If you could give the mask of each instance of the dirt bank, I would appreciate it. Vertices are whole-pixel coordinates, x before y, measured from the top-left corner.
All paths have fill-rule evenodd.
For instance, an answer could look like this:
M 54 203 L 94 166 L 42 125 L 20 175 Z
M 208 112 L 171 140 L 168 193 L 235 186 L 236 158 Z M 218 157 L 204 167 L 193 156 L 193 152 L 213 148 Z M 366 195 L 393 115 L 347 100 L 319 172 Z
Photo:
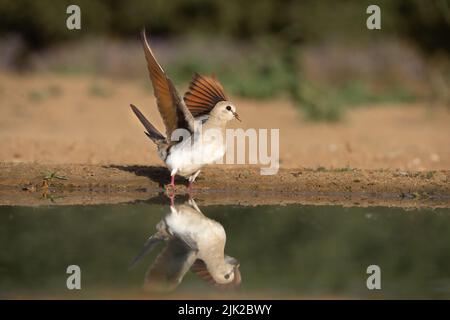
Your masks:
M 450 207 L 450 171 L 435 171 L 419 172 L 383 170 L 358 170 L 354 169 L 314 170 L 305 168 L 293 169 L 281 169 L 277 175 L 269 176 L 260 176 L 258 168 L 226 168 L 216 167 L 206 169 L 198 178 L 192 195 L 202 204 L 259 204 L 302 203 L 356 205 L 387 205 L 409 207 Z M 1 163 L 0 168 L 0 205 L 88 204 L 129 202 L 134 201 L 167 202 L 164 193 L 164 186 L 169 182 L 167 169 L 160 167 L 109 165 L 54 165 Z M 186 181 L 180 178 L 177 182 L 177 194 L 181 196 L 186 194 Z M 55 177 L 49 179 L 49 173 L 56 173 Z

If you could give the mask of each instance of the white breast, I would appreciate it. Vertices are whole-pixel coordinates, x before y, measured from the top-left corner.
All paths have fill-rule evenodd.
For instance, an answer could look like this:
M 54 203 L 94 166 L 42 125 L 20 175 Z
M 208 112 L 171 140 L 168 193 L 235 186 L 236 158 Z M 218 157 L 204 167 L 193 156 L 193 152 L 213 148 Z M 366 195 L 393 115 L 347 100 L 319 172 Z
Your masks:
M 210 246 L 214 246 L 218 241 L 222 245 L 226 240 L 226 235 L 222 225 L 215 221 L 206 217 L 203 215 L 183 206 L 179 206 L 178 209 L 172 209 L 170 214 L 166 216 L 165 220 L 169 230 L 175 233 L 188 236 L 195 241 L 200 250 Z
M 166 165 L 168 166 L 169 170 L 178 169 L 177 173 L 184 176 L 191 175 L 205 165 L 213 163 L 223 157 L 226 150 L 225 145 L 222 141 L 214 140 L 206 140 L 197 138 L 192 145 L 190 138 L 189 139 L 173 146 L 170 150 L 169 155 L 166 159 Z

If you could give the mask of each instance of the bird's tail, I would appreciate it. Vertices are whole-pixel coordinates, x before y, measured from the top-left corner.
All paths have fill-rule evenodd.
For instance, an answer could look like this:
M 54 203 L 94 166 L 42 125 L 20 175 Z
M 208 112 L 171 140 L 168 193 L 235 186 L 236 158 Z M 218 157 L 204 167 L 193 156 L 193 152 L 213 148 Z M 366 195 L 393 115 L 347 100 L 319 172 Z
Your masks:
M 137 107 L 132 104 L 130 104 L 131 109 L 143 125 L 147 131 L 145 133 L 154 143 L 159 144 L 164 141 L 165 141 L 165 137 L 155 128 L 139 110 Z

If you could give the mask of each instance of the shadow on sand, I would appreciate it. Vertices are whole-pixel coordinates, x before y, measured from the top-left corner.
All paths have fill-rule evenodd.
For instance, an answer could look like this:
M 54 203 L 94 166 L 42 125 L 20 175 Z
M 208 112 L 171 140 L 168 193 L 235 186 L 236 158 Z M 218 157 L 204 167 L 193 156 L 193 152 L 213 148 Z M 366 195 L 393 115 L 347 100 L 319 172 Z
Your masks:
M 159 187 L 164 188 L 164 186 L 170 183 L 170 173 L 167 168 L 160 166 L 150 166 L 134 165 L 130 166 L 124 165 L 110 165 L 104 167 L 109 168 L 113 168 L 118 169 L 124 171 L 133 173 L 138 176 L 142 176 L 146 177 L 155 182 L 159 184 Z M 176 176 L 175 181 L 176 184 L 181 184 L 188 185 L 188 180 L 182 177 Z

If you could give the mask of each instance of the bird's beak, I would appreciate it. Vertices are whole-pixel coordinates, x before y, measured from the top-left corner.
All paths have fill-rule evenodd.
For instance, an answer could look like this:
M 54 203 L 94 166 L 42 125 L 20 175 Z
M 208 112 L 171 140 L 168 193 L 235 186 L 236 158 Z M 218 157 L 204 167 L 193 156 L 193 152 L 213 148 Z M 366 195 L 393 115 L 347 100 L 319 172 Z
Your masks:
M 239 121 L 241 122 L 241 118 L 240 120 L 239 115 L 235 112 L 233 112 L 234 117 Z

